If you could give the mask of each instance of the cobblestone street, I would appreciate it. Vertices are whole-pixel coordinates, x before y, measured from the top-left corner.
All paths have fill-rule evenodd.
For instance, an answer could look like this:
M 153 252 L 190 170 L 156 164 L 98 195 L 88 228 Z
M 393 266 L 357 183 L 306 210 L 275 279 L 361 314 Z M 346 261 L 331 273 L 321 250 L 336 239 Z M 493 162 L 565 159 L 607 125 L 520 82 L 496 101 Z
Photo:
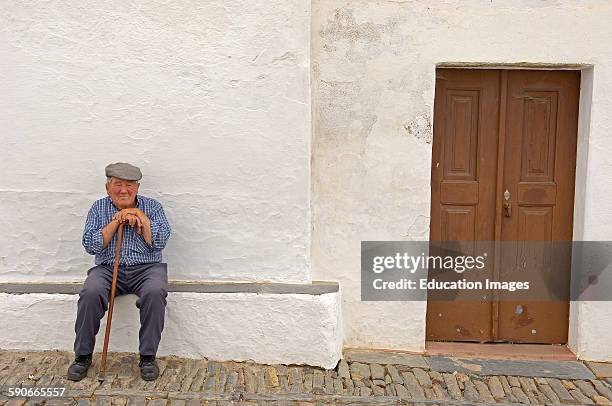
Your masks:
M 124 405 L 129 404 L 158 406 L 167 405 L 241 405 L 396 404 L 448 405 L 481 404 L 581 404 L 612 405 L 612 382 L 611 378 L 589 379 L 563 379 L 550 377 L 550 371 L 542 371 L 547 377 L 508 376 L 502 375 L 486 376 L 462 372 L 442 373 L 430 369 L 425 357 L 395 353 L 342 359 L 335 369 L 329 370 L 308 366 L 262 365 L 249 362 L 218 362 L 201 359 L 197 360 L 167 356 L 159 357 L 160 376 L 157 380 L 148 382 L 140 379 L 137 353 L 109 353 L 108 371 L 104 383 L 96 380 L 101 354 L 96 353 L 87 377 L 78 383 L 65 379 L 66 370 L 73 360 L 72 352 L 50 351 L 30 352 L 0 351 L 0 385 L 2 389 L 0 405 L 10 406 L 43 404 L 50 405 Z M 26 388 L 66 387 L 65 396 L 54 398 L 7 397 L 8 389 L 20 386 Z

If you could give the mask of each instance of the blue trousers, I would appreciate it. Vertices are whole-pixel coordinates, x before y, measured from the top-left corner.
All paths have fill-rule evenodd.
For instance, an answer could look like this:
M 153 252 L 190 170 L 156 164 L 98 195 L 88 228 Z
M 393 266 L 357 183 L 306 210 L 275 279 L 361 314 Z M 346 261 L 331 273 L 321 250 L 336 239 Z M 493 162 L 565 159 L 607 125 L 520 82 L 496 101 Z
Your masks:
M 168 280 L 166 263 L 151 263 L 138 265 L 119 267 L 115 296 L 133 293 L 139 297 L 136 302 L 136 307 L 140 309 L 139 349 L 140 355 L 156 355 L 164 324 Z M 113 267 L 109 265 L 99 265 L 88 269 L 87 277 L 79 294 L 75 327 L 76 338 L 74 344 L 74 351 L 76 356 L 90 354 L 94 352 L 95 339 L 100 327 L 101 320 L 108 308 L 112 283 Z

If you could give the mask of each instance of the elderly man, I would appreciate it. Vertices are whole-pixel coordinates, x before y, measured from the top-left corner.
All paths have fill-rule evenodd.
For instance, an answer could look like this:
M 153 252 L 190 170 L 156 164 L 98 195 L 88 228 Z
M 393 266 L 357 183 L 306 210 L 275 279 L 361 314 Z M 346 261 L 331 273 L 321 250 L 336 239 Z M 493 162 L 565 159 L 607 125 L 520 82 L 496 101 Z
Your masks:
M 95 266 L 89 269 L 79 298 L 75 328 L 76 336 L 74 344 L 75 360 L 68 368 L 68 379 L 78 381 L 85 377 L 89 368 L 101 319 L 108 309 L 109 296 L 111 288 L 118 227 L 121 222 L 125 223 L 119 265 L 119 270 L 116 287 L 116 296 L 133 293 L 139 297 L 135 305 L 140 309 L 139 349 L 141 377 L 145 380 L 155 380 L 160 374 L 155 358 L 164 324 L 168 277 L 166 263 L 162 263 L 162 252 L 171 233 L 171 229 L 166 218 L 161 204 L 156 200 L 138 194 L 142 174 L 139 168 L 126 163 L 114 163 L 106 167 L 106 189 L 108 196 L 95 201 L 87 215 L 82 242 L 86 251 L 95 256 Z

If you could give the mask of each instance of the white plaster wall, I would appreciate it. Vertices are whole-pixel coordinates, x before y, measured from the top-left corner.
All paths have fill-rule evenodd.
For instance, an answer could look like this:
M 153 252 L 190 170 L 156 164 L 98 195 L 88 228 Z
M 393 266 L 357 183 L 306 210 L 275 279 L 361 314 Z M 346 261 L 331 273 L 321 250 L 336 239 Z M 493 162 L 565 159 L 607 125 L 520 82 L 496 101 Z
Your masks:
M 589 176 L 588 169 L 589 138 L 590 132 L 591 112 L 593 93 L 593 69 L 585 69 L 581 71 L 580 96 L 579 106 L 576 175 L 576 181 L 574 205 L 574 216 L 573 239 L 576 241 L 583 241 L 584 237 L 586 194 L 586 188 L 587 184 L 586 180 Z M 580 313 L 584 307 L 582 302 L 572 301 L 570 304 L 570 324 L 568 338 L 568 345 L 578 356 L 589 343 L 582 341 L 584 329 L 580 328 L 580 323 L 590 312 Z M 574 257 L 574 262 L 577 262 L 576 257 Z
M 109 162 L 128 161 L 140 166 L 144 175 L 140 192 L 163 202 L 174 232 L 164 253 L 171 279 L 208 279 L 310 282 L 309 261 L 310 116 L 309 55 L 310 2 L 306 0 L 153 1 L 112 1 L 5 1 L 0 4 L 0 224 L 0 280 L 82 280 L 93 259 L 82 250 L 80 239 L 87 211 L 94 200 L 104 195 L 104 168 Z
M 342 355 L 342 337 L 339 293 L 316 295 L 291 294 L 217 293 L 168 292 L 165 324 L 157 356 L 175 355 L 193 358 L 205 357 L 216 360 L 251 361 L 268 364 L 305 364 L 330 368 L 334 368 Z M 35 350 L 56 349 L 72 351 L 75 335 L 74 329 L 78 295 L 48 294 L 26 294 L 20 295 L 0 293 L 0 325 L 12 327 L 0 330 L 0 348 Z M 123 295 L 116 298 L 112 321 L 109 351 L 138 352 L 139 311 L 135 306 L 137 295 Z M 96 338 L 95 352 L 102 352 L 106 325 L 105 315 Z
M 577 180 L 577 190 L 584 190 L 580 230 L 584 240 L 612 240 L 612 160 L 612 97 L 612 24 L 612 3 L 604 0 L 577 2 L 566 0 L 535 2 L 527 0 L 511 1 L 444 0 L 368 1 L 314 0 L 312 7 L 312 55 L 314 131 L 313 144 L 313 211 L 312 269 L 314 279 L 336 279 L 342 283 L 345 345 L 357 347 L 378 347 L 420 351 L 424 349 L 426 305 L 422 302 L 360 302 L 360 240 L 425 240 L 429 235 L 430 179 L 432 125 L 436 63 L 465 62 L 503 64 L 523 62 L 550 64 L 592 64 L 592 99 L 581 102 L 581 108 L 591 105 L 590 125 L 582 142 L 586 149 L 578 172 L 589 176 Z M 578 354 L 585 359 L 612 360 L 612 302 L 591 302 L 572 307 L 572 341 Z

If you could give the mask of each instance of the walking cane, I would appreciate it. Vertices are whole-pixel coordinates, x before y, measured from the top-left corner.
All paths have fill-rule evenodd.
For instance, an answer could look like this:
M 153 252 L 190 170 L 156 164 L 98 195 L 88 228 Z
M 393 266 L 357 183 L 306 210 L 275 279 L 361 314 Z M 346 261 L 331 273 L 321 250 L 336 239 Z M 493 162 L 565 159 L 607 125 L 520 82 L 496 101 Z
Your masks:
M 102 382 L 105 380 L 107 361 L 107 357 L 108 343 L 110 334 L 113 310 L 116 286 L 118 274 L 120 256 L 124 223 L 122 221 L 119 225 L 117 233 L 116 251 L 115 254 L 113 274 L 110 295 L 106 327 L 103 350 L 101 362 L 101 367 L 98 376 L 98 381 Z

